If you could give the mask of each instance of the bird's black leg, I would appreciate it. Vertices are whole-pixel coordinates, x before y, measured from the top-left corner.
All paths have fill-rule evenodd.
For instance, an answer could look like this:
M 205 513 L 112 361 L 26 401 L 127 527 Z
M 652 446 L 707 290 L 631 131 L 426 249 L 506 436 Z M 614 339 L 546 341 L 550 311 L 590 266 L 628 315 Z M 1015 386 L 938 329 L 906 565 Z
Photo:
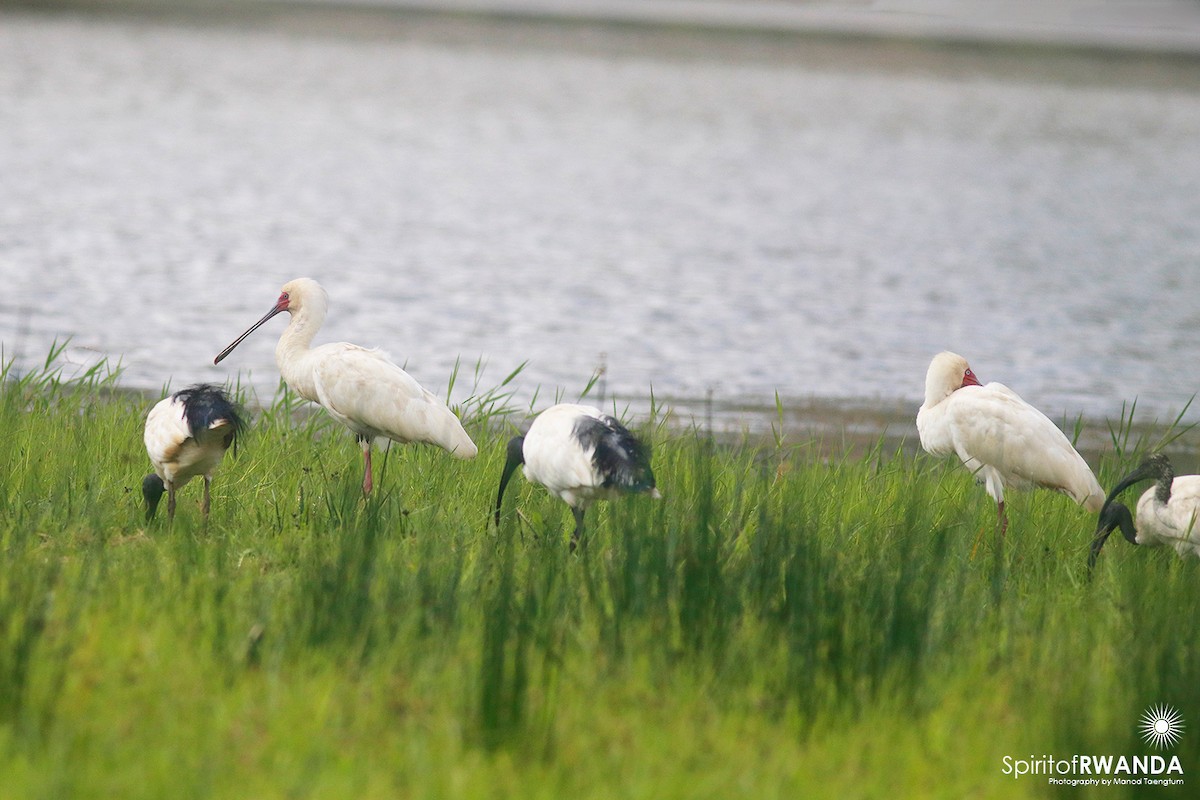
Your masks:
M 998 517 L 999 533 L 1002 540 L 1005 535 L 1008 523 L 1007 517 L 1005 512 L 1004 501 L 998 501 Z
M 172 482 L 167 485 L 168 495 L 168 519 L 173 520 L 175 514 L 176 506 L 175 486 Z
M 211 476 L 206 475 L 203 477 L 204 483 L 204 488 L 202 508 L 202 512 L 205 518 L 209 517 L 210 507 L 210 496 Z
M 569 552 L 574 552 L 582 538 L 584 527 L 584 510 L 573 506 L 572 511 L 576 524 L 575 528 L 572 535 L 569 547 Z

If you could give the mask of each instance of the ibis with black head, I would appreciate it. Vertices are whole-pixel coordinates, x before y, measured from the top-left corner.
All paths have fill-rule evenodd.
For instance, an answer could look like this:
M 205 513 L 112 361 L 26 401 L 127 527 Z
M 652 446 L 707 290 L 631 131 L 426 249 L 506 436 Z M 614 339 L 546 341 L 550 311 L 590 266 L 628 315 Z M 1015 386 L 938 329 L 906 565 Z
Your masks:
M 574 552 L 584 533 L 584 515 L 589 506 L 597 500 L 613 499 L 622 495 L 642 493 L 660 499 L 647 448 L 615 418 L 592 406 L 573 404 L 557 404 L 541 412 L 533 421 L 526 434 L 512 438 L 508 443 L 506 462 L 501 475 L 495 510 L 495 525 L 500 526 L 502 502 L 505 490 L 516 468 L 522 465 L 526 480 L 541 485 L 571 508 L 575 521 L 569 549 Z
M 1148 546 L 1172 545 L 1180 556 L 1200 555 L 1200 532 L 1196 529 L 1200 516 L 1200 475 L 1175 476 L 1169 457 L 1159 452 L 1148 457 L 1133 471 L 1120 480 L 1109 494 L 1100 513 L 1088 561 L 1089 571 L 1093 568 L 1106 540 L 1114 530 L 1119 529 L 1126 540 L 1135 545 Z M 1123 491 L 1134 484 L 1151 478 L 1156 482 L 1142 494 L 1136 505 L 1136 523 L 1128 507 L 1115 500 Z
M 168 496 L 167 514 L 169 519 L 174 519 L 176 508 L 176 492 L 195 477 L 202 476 L 204 486 L 202 511 L 206 518 L 210 510 L 210 491 L 213 474 L 230 448 L 235 447 L 246 426 L 244 419 L 234 403 L 221 389 L 209 384 L 198 384 L 165 397 L 150 410 L 145 424 L 144 443 L 155 471 L 143 479 L 143 497 L 145 501 L 147 521 L 153 519 L 163 494 Z

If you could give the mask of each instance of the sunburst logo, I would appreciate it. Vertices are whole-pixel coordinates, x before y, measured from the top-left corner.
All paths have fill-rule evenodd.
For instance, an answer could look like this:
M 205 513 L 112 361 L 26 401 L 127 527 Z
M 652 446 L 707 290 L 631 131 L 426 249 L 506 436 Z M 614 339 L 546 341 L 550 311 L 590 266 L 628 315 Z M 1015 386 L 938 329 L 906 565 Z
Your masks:
M 1182 717 L 1177 710 L 1170 706 L 1161 704 L 1147 709 L 1141 717 L 1139 729 L 1146 743 L 1160 749 L 1174 746 L 1182 736 L 1184 725 Z

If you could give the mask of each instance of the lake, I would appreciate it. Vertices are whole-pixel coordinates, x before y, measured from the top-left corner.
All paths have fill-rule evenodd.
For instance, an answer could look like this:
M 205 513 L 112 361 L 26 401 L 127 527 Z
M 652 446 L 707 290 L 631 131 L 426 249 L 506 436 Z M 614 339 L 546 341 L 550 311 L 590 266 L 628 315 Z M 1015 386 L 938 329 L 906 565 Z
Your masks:
M 122 385 L 145 389 L 241 378 L 268 399 L 278 383 L 272 348 L 286 321 L 272 321 L 217 367 L 212 356 L 271 307 L 284 281 L 301 275 L 320 279 L 331 295 L 330 317 L 317 342 L 345 340 L 384 349 L 430 389 L 443 394 L 455 361 L 487 363 L 483 383 L 496 383 L 525 360 L 518 398 L 574 397 L 603 362 L 609 399 L 641 405 L 648 394 L 753 407 L 830 401 L 916 409 L 929 358 L 944 348 L 965 354 L 982 380 L 1002 380 L 1055 418 L 1116 416 L 1133 399 L 1146 415 L 1173 416 L 1200 387 L 1200 293 L 1196 288 L 1200 232 L 1200 75 L 1193 57 L 696 31 L 652 26 L 566 25 L 377 12 L 169 13 L 142 16 L 0 11 L 0 341 L 19 371 L 37 365 L 55 339 L 70 337 L 70 369 L 107 358 L 123 366 Z

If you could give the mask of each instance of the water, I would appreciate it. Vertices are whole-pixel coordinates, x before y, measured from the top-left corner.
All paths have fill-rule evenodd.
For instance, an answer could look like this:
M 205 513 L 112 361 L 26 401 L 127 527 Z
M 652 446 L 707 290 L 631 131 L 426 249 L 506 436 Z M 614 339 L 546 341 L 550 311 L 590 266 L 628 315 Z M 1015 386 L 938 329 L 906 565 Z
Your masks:
M 277 386 L 273 346 L 285 320 L 274 320 L 218 367 L 212 356 L 272 305 L 282 282 L 308 274 L 331 292 L 331 315 L 318 341 L 347 340 L 383 348 L 430 388 L 443 393 L 455 360 L 487 362 L 486 384 L 526 361 L 521 397 L 577 394 L 604 357 L 610 396 L 704 397 L 755 404 L 822 398 L 919 405 L 928 358 L 943 348 L 965 354 L 982 380 L 1002 380 L 1052 415 L 1113 416 L 1134 397 L 1145 412 L 1172 415 L 1200 388 L 1196 255 L 1200 245 L 1200 77 L 1192 60 L 924 48 L 598 28 L 527 27 L 401 17 L 382 25 L 338 18 L 130 18 L 0 12 L 0 342 L 22 370 L 39 361 L 55 338 L 71 337 L 71 361 L 121 360 L 124 385 L 148 389 L 240 375 L 268 398 Z

